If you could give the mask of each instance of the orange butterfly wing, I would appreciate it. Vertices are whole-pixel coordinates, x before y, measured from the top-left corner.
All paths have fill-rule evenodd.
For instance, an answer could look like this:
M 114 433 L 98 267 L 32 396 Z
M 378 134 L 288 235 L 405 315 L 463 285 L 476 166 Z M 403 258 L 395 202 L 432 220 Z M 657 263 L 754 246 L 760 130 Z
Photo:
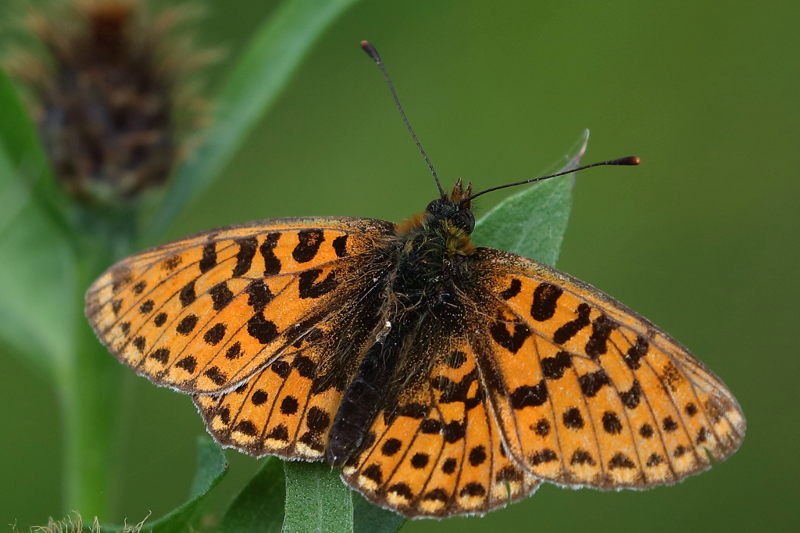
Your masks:
M 360 269 L 362 256 L 375 250 L 376 242 L 393 233 L 392 223 L 363 219 L 321 218 L 275 220 L 211 231 L 137 254 L 115 264 L 89 288 L 86 298 L 86 314 L 98 337 L 120 360 L 157 383 L 192 393 L 215 393 L 229 391 L 244 382 L 309 335 L 318 335 L 317 324 L 334 311 L 335 306 L 350 295 L 364 274 Z
M 489 334 L 471 338 L 497 423 L 510 454 L 531 473 L 544 480 L 570 485 L 586 485 L 603 488 L 644 487 L 673 482 L 708 467 L 712 459 L 721 460 L 732 454 L 742 441 L 746 425 L 740 407 L 720 379 L 690 355 L 687 350 L 647 321 L 590 286 L 536 262 L 495 250 L 478 249 L 473 257 L 478 263 L 488 301 L 482 302 Z
M 267 454 L 275 455 L 288 459 L 319 460 L 323 459 L 329 428 L 339 404 L 341 392 L 335 388 L 319 391 L 313 391 L 313 380 L 316 376 L 319 358 L 323 353 L 313 347 L 294 351 L 280 357 L 233 391 L 220 395 L 195 395 L 194 400 L 206 423 L 208 430 L 221 445 L 235 448 L 257 457 Z
M 466 339 L 448 339 L 449 349 L 432 353 L 418 353 L 411 355 L 419 361 L 427 358 L 436 362 L 423 382 L 403 390 L 396 407 L 379 413 L 372 425 L 362 451 L 343 468 L 342 479 L 372 502 L 411 517 L 426 516 L 442 517 L 451 515 L 478 514 L 502 506 L 531 494 L 538 488 L 539 480 L 518 467 L 506 454 L 499 429 L 493 418 L 479 379 L 475 357 Z

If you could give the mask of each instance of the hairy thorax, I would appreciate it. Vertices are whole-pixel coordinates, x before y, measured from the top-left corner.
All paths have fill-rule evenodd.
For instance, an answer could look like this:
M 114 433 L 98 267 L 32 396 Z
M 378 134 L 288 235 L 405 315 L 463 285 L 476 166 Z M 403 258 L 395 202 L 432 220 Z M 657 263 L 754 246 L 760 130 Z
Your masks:
M 467 232 L 457 227 L 447 220 L 426 213 L 416 216 L 399 225 L 397 234 L 399 251 L 397 264 L 389 291 L 391 296 L 406 311 L 419 310 L 424 306 L 429 310 L 450 299 L 457 288 L 454 283 L 464 278 L 465 259 L 475 251 Z

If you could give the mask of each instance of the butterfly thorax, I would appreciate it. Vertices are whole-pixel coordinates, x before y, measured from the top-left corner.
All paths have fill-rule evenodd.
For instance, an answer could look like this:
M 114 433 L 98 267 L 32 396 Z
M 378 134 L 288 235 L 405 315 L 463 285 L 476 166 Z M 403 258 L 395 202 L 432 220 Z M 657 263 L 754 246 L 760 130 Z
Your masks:
M 459 179 L 449 197 L 439 198 L 429 203 L 424 213 L 416 215 L 397 227 L 397 261 L 387 295 L 387 301 L 395 301 L 400 309 L 416 309 L 424 305 L 430 309 L 452 295 L 454 280 L 463 279 L 462 266 L 466 257 L 475 252 L 469 237 L 474 227 L 474 219 L 469 203 L 470 186 L 465 191 Z

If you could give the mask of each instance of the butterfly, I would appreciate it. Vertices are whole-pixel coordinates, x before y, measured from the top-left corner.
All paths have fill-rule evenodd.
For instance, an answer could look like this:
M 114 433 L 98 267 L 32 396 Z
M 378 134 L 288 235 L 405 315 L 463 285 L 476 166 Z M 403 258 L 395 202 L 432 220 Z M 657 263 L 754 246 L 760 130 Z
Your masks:
M 409 517 L 436 517 L 483 513 L 532 494 L 542 482 L 603 489 L 642 488 L 673 483 L 733 454 L 742 441 L 746 424 L 739 405 L 724 383 L 663 331 L 599 290 L 541 263 L 495 249 L 476 247 L 469 241 L 475 222 L 471 206 L 476 194 L 459 180 L 448 195 L 443 192 L 423 212 L 400 224 L 379 220 L 337 217 L 275 219 L 209 231 L 133 255 L 112 266 L 87 290 L 86 314 L 98 337 L 119 360 L 156 383 L 191 395 L 212 436 L 223 445 L 255 456 L 274 455 L 291 460 L 324 461 L 341 468 L 342 480 L 371 501 Z M 376 51 L 367 42 L 362 45 L 384 72 L 400 112 L 399 100 Z M 625 158 L 600 164 L 637 164 L 639 159 Z M 438 183 L 438 177 L 410 128 Z

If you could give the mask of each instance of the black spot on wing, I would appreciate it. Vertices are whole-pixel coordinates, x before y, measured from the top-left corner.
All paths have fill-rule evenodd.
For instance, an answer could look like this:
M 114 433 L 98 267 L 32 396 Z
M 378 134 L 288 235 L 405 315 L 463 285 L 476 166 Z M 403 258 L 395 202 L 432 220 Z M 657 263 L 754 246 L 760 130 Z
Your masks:
M 226 352 L 225 357 L 232 360 L 236 359 L 242 355 L 241 350 L 241 345 L 239 341 L 237 341 L 230 346 L 229 346 Z
M 446 442 L 451 444 L 460 440 L 464 438 L 466 434 L 465 422 L 452 421 L 445 425 L 443 429 L 443 435 Z
M 591 311 L 590 307 L 584 303 L 580 303 L 577 309 L 578 316 L 573 320 L 564 324 L 555 331 L 553 339 L 557 344 L 562 344 L 566 342 L 578 333 L 582 329 L 590 324 L 590 320 L 589 316 Z
M 293 250 L 292 255 L 295 261 L 299 263 L 304 263 L 313 259 L 317 254 L 324 239 L 324 234 L 322 230 L 318 229 L 302 230 L 298 233 L 298 243 Z
M 588 397 L 592 397 L 596 395 L 603 386 L 611 385 L 611 382 L 608 376 L 604 370 L 598 370 L 598 371 L 585 374 L 579 377 L 579 384 L 583 394 Z
M 152 299 L 149 299 L 145 301 L 140 305 L 139 311 L 141 314 L 146 315 L 150 313 L 153 310 L 155 303 Z
M 213 346 L 219 343 L 223 339 L 226 332 L 226 328 L 225 324 L 221 323 L 217 323 L 208 330 L 207 331 L 204 336 L 204 341 L 208 344 Z
M 557 306 L 557 302 L 559 298 L 563 293 L 562 289 L 554 285 L 547 283 L 541 283 L 534 291 L 534 297 L 531 309 L 531 316 L 538 321 L 544 321 L 550 319 L 555 313 Z
M 642 392 L 642 390 L 638 381 L 639 380 L 634 380 L 631 388 L 627 391 L 620 391 L 620 398 L 625 406 L 629 409 L 634 409 L 639 405 Z
M 269 233 L 266 237 L 259 250 L 264 262 L 264 275 L 266 276 L 275 275 L 281 272 L 281 264 L 280 259 L 275 255 L 274 250 L 281 235 L 280 233 Z
M 184 317 L 181 321 L 176 327 L 177 332 L 182 335 L 188 335 L 195 327 L 198 321 L 197 315 L 191 314 Z
M 520 279 L 513 278 L 508 288 L 502 291 L 500 295 L 504 300 L 508 300 L 519 294 L 522 285 Z
M 181 303 L 184 307 L 188 306 L 196 300 L 195 284 L 195 280 L 191 280 L 180 290 L 179 295 L 179 299 Z
M 207 377 L 216 385 L 221 386 L 227 382 L 227 376 L 216 366 L 212 366 L 205 371 L 204 374 Z
M 392 456 L 397 453 L 400 449 L 402 445 L 401 441 L 395 438 L 388 438 L 384 443 L 381 449 L 381 453 L 385 456 Z
M 241 239 L 236 241 L 239 247 L 236 258 L 236 264 L 231 275 L 238 277 L 245 275 L 250 269 L 254 258 L 258 244 L 257 239 L 253 237 Z
M 579 409 L 575 407 L 571 407 L 563 413 L 563 422 L 566 427 L 574 429 L 580 429 L 584 427 L 584 422 L 583 418 Z
M 571 366 L 571 357 L 569 353 L 564 351 L 560 351 L 553 357 L 549 357 L 541 359 L 541 366 L 543 374 L 547 379 L 554 380 L 559 379 L 563 376 L 564 370 Z
M 543 378 L 537 385 L 531 386 L 520 386 L 510 394 L 511 404 L 514 409 L 521 409 L 528 406 L 538 406 L 542 405 L 547 401 L 548 393 L 546 383 Z
M 558 457 L 555 451 L 549 448 L 545 448 L 541 450 L 536 452 L 535 452 L 530 456 L 529 461 L 531 465 L 536 466 L 540 464 L 556 461 Z
M 482 497 L 486 495 L 486 491 L 485 487 L 481 484 L 476 482 L 469 482 L 460 490 L 459 495 L 463 497 L 465 496 L 476 497 Z
M 175 365 L 178 368 L 185 370 L 190 373 L 194 373 L 197 365 L 196 359 L 192 356 L 187 356 L 178 361 Z
M 291 371 L 291 366 L 287 362 L 282 360 L 278 360 L 273 363 L 270 367 L 271 370 L 281 378 L 286 379 Z
M 332 244 L 337 257 L 345 257 L 347 254 L 347 250 L 346 246 L 348 237 L 347 235 L 342 235 L 335 238 Z
M 632 469 L 636 467 L 633 461 L 626 455 L 620 452 L 616 454 L 610 459 L 609 464 L 609 468 L 610 470 L 623 468 L 626 469 Z
M 317 298 L 326 294 L 334 289 L 338 286 L 338 282 L 336 278 L 336 271 L 332 270 L 328 274 L 322 281 L 316 282 L 322 271 L 319 269 L 313 269 L 301 273 L 299 276 L 299 296 L 304 299 L 309 298 Z
M 420 452 L 411 457 L 411 465 L 416 469 L 421 469 L 425 467 L 428 463 L 430 458 L 428 454 Z
M 267 392 L 261 389 L 258 389 L 252 394 L 251 399 L 252 404 L 256 406 L 264 404 L 268 400 L 269 396 Z
M 515 323 L 513 335 L 508 330 L 508 324 L 504 321 L 496 321 L 490 328 L 490 333 L 495 341 L 501 346 L 512 353 L 517 353 L 531 333 L 527 325 L 520 323 Z
M 248 320 L 247 325 L 248 334 L 262 344 L 267 344 L 277 338 L 278 334 L 278 330 L 275 323 L 265 318 L 262 313 L 257 313 Z
M 591 454 L 587 451 L 582 449 L 576 449 L 573 454 L 570 460 L 570 465 L 581 465 L 585 464 L 594 465 L 597 464 Z
M 232 300 L 234 295 L 227 286 L 226 282 L 223 281 L 213 287 L 209 292 L 212 298 L 213 308 L 216 311 L 220 311 L 226 307 Z
M 202 257 L 199 263 L 199 266 L 201 273 L 205 273 L 212 269 L 217 263 L 217 257 L 216 252 L 215 243 L 211 242 L 206 244 L 203 248 Z
M 318 407 L 315 406 L 310 408 L 305 422 L 311 431 L 319 433 L 327 429 L 331 421 L 330 415 L 326 412 Z
M 610 434 L 618 434 L 622 432 L 623 427 L 621 422 L 619 418 L 615 413 L 610 411 L 606 411 L 602 417 L 602 421 L 603 427 L 606 432 Z
M 153 351 L 149 356 L 157 361 L 163 365 L 168 362 L 170 353 L 169 349 L 165 348 L 160 348 Z
M 288 429 L 284 424 L 278 424 L 266 435 L 266 439 L 269 440 L 273 439 L 275 440 L 284 441 L 284 442 L 289 440 L 289 436 Z
M 245 292 L 248 296 L 248 304 L 252 307 L 255 312 L 259 313 L 263 311 L 266 306 L 274 297 L 267 285 L 260 279 L 253 280 L 246 288 Z
M 606 353 L 607 349 L 607 341 L 612 331 L 618 327 L 618 324 L 604 315 L 601 315 L 592 322 L 592 333 L 585 346 L 586 354 L 593 358 Z
M 635 344 L 630 347 L 625 356 L 624 359 L 629 368 L 636 371 L 640 366 L 640 359 L 645 356 L 649 347 L 648 341 L 643 336 L 637 336 Z

